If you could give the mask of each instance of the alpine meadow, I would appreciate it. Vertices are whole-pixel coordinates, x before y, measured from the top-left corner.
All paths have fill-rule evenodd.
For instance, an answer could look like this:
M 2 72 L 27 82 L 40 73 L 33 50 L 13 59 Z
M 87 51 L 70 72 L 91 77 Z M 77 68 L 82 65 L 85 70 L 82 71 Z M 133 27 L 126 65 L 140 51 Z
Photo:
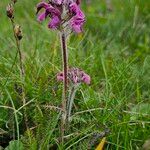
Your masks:
M 150 150 L 150 0 L 1 0 L 0 3 L 0 150 Z

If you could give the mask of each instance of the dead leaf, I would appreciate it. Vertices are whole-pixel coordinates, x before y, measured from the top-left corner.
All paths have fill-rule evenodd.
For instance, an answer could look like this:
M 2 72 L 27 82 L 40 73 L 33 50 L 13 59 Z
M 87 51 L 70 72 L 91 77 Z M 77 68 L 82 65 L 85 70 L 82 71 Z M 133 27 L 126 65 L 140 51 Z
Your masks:
M 103 150 L 104 146 L 106 142 L 106 137 L 104 137 L 99 144 L 95 150 Z

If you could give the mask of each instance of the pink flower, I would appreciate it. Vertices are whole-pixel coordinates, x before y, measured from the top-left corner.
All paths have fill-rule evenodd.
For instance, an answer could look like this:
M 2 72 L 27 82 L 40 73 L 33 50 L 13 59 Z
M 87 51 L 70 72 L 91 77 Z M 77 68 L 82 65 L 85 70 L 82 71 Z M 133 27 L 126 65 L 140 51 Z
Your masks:
M 57 74 L 57 81 L 63 81 L 64 79 L 63 72 L 61 72 Z
M 54 15 L 48 25 L 49 28 L 54 29 L 58 29 L 56 28 L 60 25 L 60 21 L 59 17 L 55 16 Z
M 85 16 L 81 10 L 80 9 L 78 5 L 76 4 L 78 3 L 73 2 L 75 3 L 71 3 L 69 6 L 70 13 L 73 15 L 72 19 L 70 20 L 70 24 L 73 30 L 78 33 L 81 32 L 82 32 L 82 27 L 85 21 Z
M 83 78 L 82 76 L 82 81 L 86 83 L 86 84 L 90 84 L 91 79 L 89 75 L 84 73 Z
M 70 83 L 78 84 L 83 83 L 90 84 L 91 80 L 90 76 L 83 71 L 83 70 L 76 68 L 71 68 L 69 69 L 68 70 L 68 81 L 72 82 Z M 59 81 L 63 81 L 64 79 L 64 77 L 63 72 L 61 72 L 57 74 L 57 80 Z
M 40 13 L 38 16 L 38 21 L 41 22 L 46 18 L 45 13 L 44 11 L 44 13 Z
M 48 27 L 52 29 L 54 29 L 58 28 L 61 22 L 61 13 L 58 8 L 53 7 L 51 4 L 44 2 L 40 2 L 37 6 L 37 13 L 39 13 L 39 11 L 43 8 L 45 9 L 44 12 L 40 13 L 38 16 L 38 21 L 40 21 L 40 22 L 47 18 L 47 16 L 51 16 L 51 20 L 49 22 Z
M 66 23 L 68 24 L 65 26 L 70 28 L 77 33 L 82 32 L 82 27 L 85 21 L 85 16 L 81 10 L 79 6 L 80 2 L 80 0 L 49 0 L 49 2 L 48 3 L 43 1 L 41 2 L 37 5 L 37 14 L 39 14 L 38 17 L 38 21 L 42 22 L 44 20 L 48 17 L 51 18 L 51 19 L 48 24 L 48 27 L 52 29 L 61 29 L 58 27 L 62 27 L 63 29 L 63 24 Z M 44 8 L 44 12 L 40 13 L 38 12 L 43 8 Z M 64 7 L 65 5 L 65 10 L 63 9 Z

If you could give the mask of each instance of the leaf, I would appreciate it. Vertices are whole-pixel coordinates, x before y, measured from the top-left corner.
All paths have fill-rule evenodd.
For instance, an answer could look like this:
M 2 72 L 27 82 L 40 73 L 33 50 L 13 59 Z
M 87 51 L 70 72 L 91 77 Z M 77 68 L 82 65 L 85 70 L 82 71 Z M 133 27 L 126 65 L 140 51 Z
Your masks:
M 136 120 L 140 117 L 143 116 L 141 117 L 148 116 L 150 115 L 150 104 L 148 103 L 142 103 L 140 104 L 139 104 L 132 108 L 131 113 L 132 111 L 131 115 L 130 120 Z
M 4 150 L 3 147 L 0 146 L 0 150 Z
M 14 141 L 10 141 L 9 144 L 5 149 L 6 150 L 24 150 L 23 145 L 23 143 L 21 141 L 15 140 Z
M 104 137 L 99 144 L 95 150 L 103 150 L 104 146 L 106 142 L 106 137 Z

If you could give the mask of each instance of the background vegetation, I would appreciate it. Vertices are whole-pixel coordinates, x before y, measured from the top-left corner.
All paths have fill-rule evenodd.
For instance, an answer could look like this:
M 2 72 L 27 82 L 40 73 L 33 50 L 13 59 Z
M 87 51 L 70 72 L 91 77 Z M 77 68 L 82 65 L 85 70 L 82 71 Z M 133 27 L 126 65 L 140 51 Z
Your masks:
M 77 66 L 82 69 L 91 76 L 92 82 L 90 86 L 84 85 L 79 90 L 75 100 L 74 110 L 70 129 L 66 135 L 70 135 L 63 146 L 58 144 L 59 134 L 60 112 L 55 110 L 51 110 L 49 106 L 54 105 L 60 107 L 62 87 L 61 83 L 56 81 L 56 75 L 61 69 L 61 55 L 58 34 L 48 29 L 46 22 L 40 24 L 36 21 L 36 17 L 35 13 L 38 0 L 18 0 L 15 9 L 15 20 L 21 25 L 23 32 L 23 36 L 21 48 L 23 52 L 23 56 L 25 69 L 25 91 L 28 104 L 26 106 L 22 106 L 22 102 L 19 95 L 21 82 L 19 71 L 19 61 L 15 59 L 16 51 L 15 43 L 10 22 L 6 15 L 5 9 L 10 0 L 0 1 L 0 145 L 5 148 L 11 140 L 17 139 L 18 129 L 20 136 L 20 149 L 34 150 L 39 149 L 43 150 L 50 149 L 79 149 L 83 150 L 95 148 L 101 139 L 98 135 L 102 132 L 109 131 L 107 135 L 105 149 L 108 150 L 118 150 L 122 149 L 131 150 L 140 150 L 145 141 L 150 138 L 150 40 L 150 2 L 147 0 L 111 0 L 111 5 L 107 6 L 105 0 L 83 0 L 82 7 L 86 15 L 87 20 L 84 29 L 84 33 L 79 35 L 71 35 L 68 48 L 70 57 L 69 61 L 71 66 Z M 25 131 L 25 126 L 23 122 L 23 111 L 22 107 L 26 107 L 27 111 L 29 129 Z M 9 145 L 16 146 L 13 142 Z M 19 129 L 15 128 L 18 123 Z M 19 109 L 19 112 L 14 111 Z M 15 65 L 12 66 L 15 61 Z

